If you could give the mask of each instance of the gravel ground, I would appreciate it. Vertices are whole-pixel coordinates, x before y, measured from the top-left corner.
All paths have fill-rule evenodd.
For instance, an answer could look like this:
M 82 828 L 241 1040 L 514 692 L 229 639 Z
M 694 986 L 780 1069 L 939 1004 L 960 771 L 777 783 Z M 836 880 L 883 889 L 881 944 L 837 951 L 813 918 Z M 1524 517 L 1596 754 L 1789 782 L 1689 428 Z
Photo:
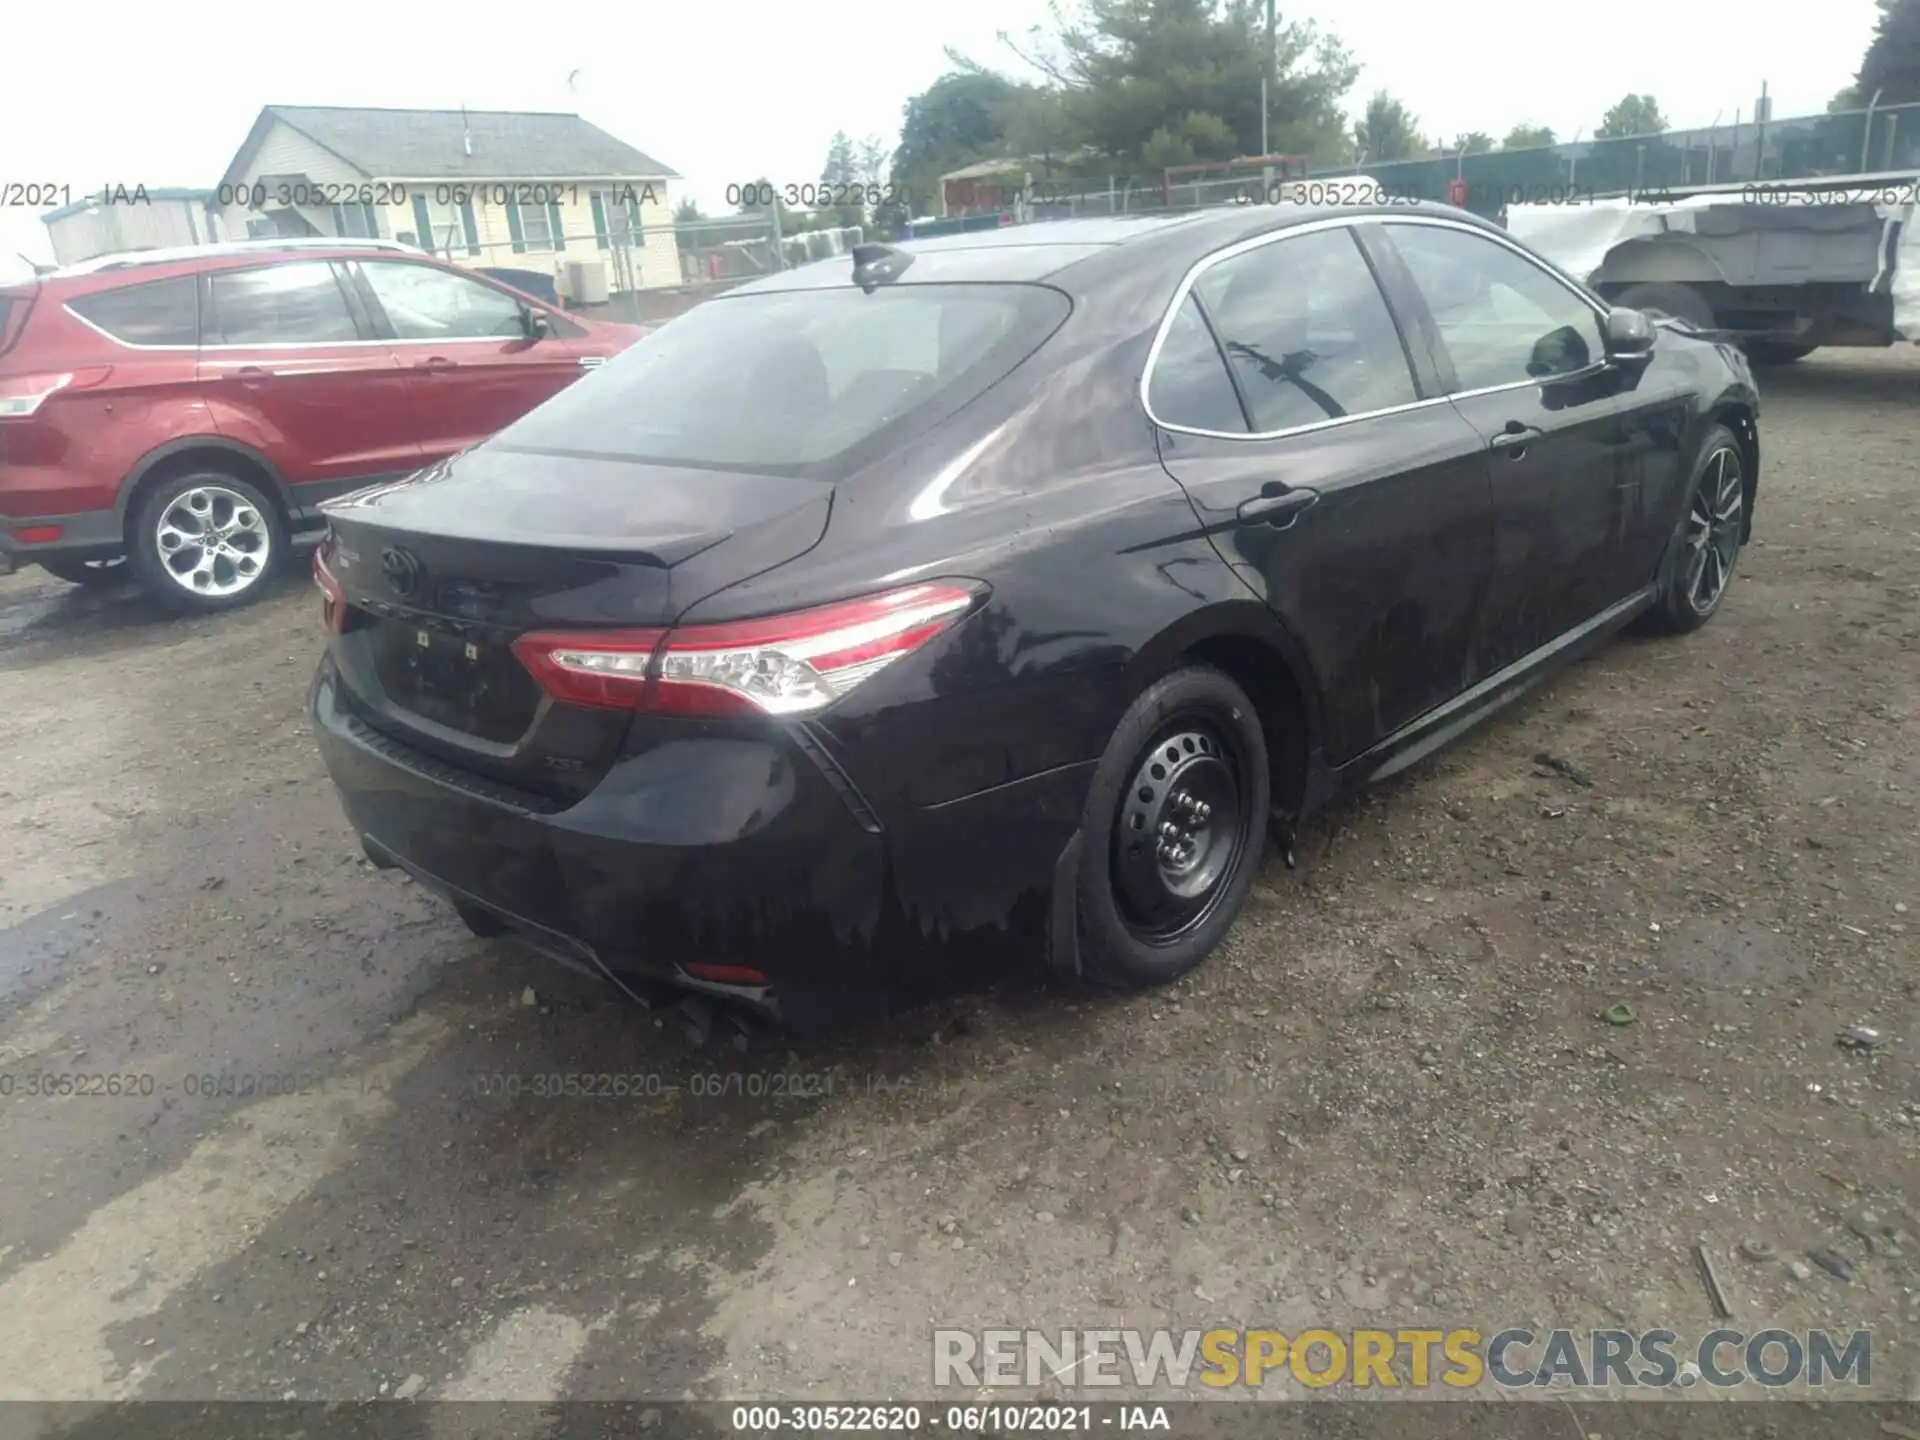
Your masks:
M 1920 362 L 1894 354 L 1830 352 L 1767 379 L 1758 533 L 1720 616 L 1692 638 L 1621 641 L 1427 764 L 1329 815 L 1303 837 L 1296 872 L 1272 862 L 1222 952 L 1185 984 L 1118 1000 L 1012 982 L 825 1043 L 749 1057 L 702 1045 L 508 943 L 474 941 L 432 896 L 359 862 L 305 731 L 300 704 L 318 645 L 316 601 L 302 578 L 251 611 L 206 622 L 154 619 L 134 596 L 74 592 L 36 571 L 0 581 L 0 1077 L 0 1398 L 849 1397 L 930 1393 L 930 1326 L 1617 1326 L 1703 1332 L 1714 1323 L 1688 1250 L 1704 1236 L 1745 1326 L 1873 1328 L 1875 1391 L 1905 1397 L 1920 1380 L 1920 1005 L 1920 591 L 1912 451 Z M 631 1076 L 622 1099 L 509 1097 L 548 1074 Z M 124 1077 L 115 1095 L 28 1096 L 38 1073 Z M 1794 1266 L 1830 1244 L 1852 1278 Z M 1867 1050 L 1835 1042 L 1856 1024 L 1879 1032 Z

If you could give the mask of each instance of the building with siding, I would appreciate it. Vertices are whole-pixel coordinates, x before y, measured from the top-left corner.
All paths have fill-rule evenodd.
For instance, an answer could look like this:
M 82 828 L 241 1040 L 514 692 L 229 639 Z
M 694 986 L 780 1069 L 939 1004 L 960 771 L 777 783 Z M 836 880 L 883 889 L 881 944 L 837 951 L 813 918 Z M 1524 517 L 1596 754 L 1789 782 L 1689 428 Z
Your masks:
M 111 252 L 198 245 L 217 238 L 207 209 L 215 193 L 207 190 L 118 186 L 102 190 L 42 215 L 57 263 L 72 264 Z
M 570 295 L 569 262 L 598 263 L 608 288 L 615 291 L 679 285 L 682 274 L 668 190 L 680 177 L 669 167 L 573 114 L 266 106 L 226 170 L 210 204 L 218 239 L 284 235 L 376 237 L 408 241 L 461 264 L 550 274 L 561 293 Z

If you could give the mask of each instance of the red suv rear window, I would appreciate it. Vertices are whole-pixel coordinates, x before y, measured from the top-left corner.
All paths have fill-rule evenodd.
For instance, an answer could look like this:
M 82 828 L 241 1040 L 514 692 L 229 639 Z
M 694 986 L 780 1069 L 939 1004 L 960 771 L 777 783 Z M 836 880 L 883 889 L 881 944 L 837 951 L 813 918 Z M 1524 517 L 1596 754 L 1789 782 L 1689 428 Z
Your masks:
M 78 298 L 68 303 L 68 309 L 113 338 L 127 344 L 154 346 L 194 345 L 198 343 L 197 281 L 190 276 L 126 286 Z
M 12 294 L 0 293 L 0 355 L 10 348 L 14 338 L 14 326 L 24 313 L 29 297 Z

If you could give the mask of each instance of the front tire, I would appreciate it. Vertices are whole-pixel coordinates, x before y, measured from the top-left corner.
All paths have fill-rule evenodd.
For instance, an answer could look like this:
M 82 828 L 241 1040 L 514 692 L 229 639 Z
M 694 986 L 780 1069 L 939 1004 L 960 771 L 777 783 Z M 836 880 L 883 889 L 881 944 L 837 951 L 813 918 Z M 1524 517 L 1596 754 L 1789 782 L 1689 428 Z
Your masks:
M 221 470 L 187 472 L 163 482 L 141 499 L 132 518 L 129 551 L 134 571 L 151 596 L 168 607 L 191 613 L 209 613 L 232 609 L 256 600 L 286 555 L 290 543 L 286 523 L 270 498 L 249 481 Z
M 1244 691 L 1226 674 L 1210 666 L 1192 665 L 1163 676 L 1135 700 L 1120 721 L 1095 772 L 1082 822 L 1083 846 L 1077 892 L 1078 936 L 1082 973 L 1096 984 L 1128 989 L 1165 984 L 1191 971 L 1213 950 L 1236 917 L 1257 874 L 1266 837 L 1269 803 L 1269 762 L 1260 719 Z
M 1743 457 L 1733 434 L 1718 424 L 1708 431 L 1692 473 L 1688 506 L 1671 540 L 1659 583 L 1658 598 L 1647 619 L 1654 630 L 1670 634 L 1687 633 L 1705 624 L 1718 610 L 1732 578 L 1746 534 L 1748 501 Z

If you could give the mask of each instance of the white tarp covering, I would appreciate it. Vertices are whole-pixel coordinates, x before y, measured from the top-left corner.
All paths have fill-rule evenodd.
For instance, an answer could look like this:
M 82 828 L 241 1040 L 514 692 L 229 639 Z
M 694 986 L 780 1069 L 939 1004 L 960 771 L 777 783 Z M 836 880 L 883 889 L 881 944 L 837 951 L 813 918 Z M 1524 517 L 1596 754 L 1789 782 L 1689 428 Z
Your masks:
M 1721 196 L 1698 196 L 1664 204 L 1635 203 L 1627 199 L 1601 199 L 1578 205 L 1513 205 L 1507 209 L 1507 231 L 1583 282 L 1590 281 L 1610 251 L 1624 241 L 1671 232 L 1692 233 L 1695 212 L 1726 203 Z
M 1596 200 L 1584 205 L 1514 205 L 1507 210 L 1507 231 L 1583 282 L 1590 282 L 1612 248 L 1625 241 L 1668 233 L 1693 233 L 1698 212 L 1731 203 L 1726 195 L 1698 195 L 1663 204 L 1637 203 L 1624 198 Z M 1890 283 L 1896 331 L 1906 340 L 1920 340 L 1920 237 L 1912 205 L 1876 205 L 1876 211 L 1889 228 L 1901 222 Z
M 1888 207 L 1882 210 L 1883 217 L 1902 221 L 1895 253 L 1891 285 L 1895 326 L 1902 338 L 1911 341 L 1920 341 L 1920 215 L 1916 215 L 1916 206 Z

